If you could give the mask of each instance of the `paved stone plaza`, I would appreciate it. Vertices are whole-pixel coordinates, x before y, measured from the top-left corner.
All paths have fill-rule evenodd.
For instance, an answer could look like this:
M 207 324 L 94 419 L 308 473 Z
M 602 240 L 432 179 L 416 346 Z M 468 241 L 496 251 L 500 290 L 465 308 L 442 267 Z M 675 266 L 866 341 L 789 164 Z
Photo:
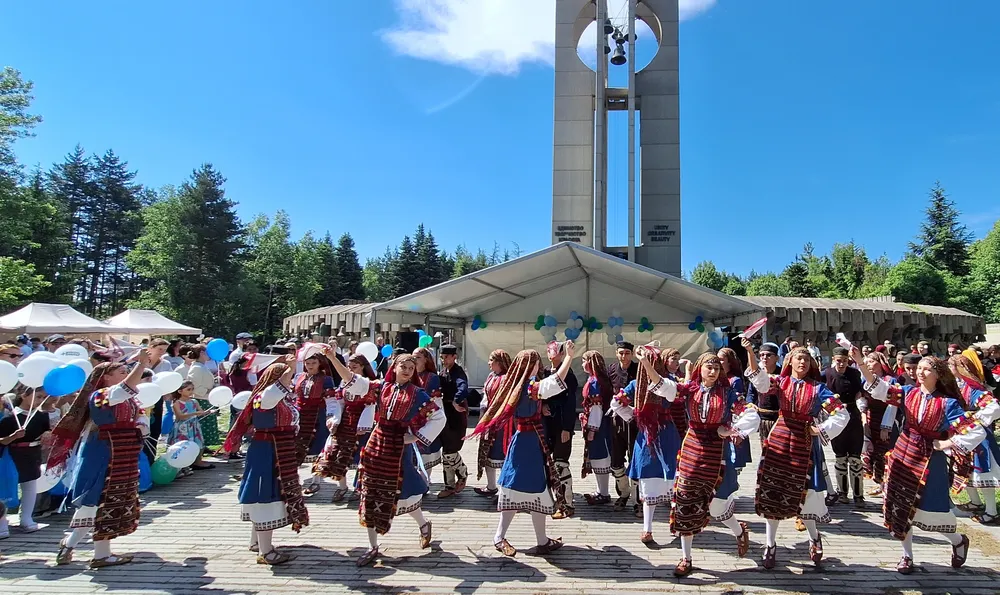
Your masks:
M 869 500 L 867 511 L 859 512 L 847 505 L 833 508 L 834 522 L 824 528 L 825 568 L 816 570 L 808 559 L 806 534 L 796 532 L 792 522 L 783 523 L 779 536 L 778 568 L 773 572 L 757 568 L 764 525 L 752 512 L 752 482 L 747 481 L 737 505 L 737 517 L 750 522 L 753 546 L 748 558 L 735 559 L 735 539 L 716 523 L 695 539 L 695 573 L 680 581 L 671 572 L 679 557 L 679 544 L 668 533 L 666 507 L 658 509 L 654 533 L 662 545 L 650 549 L 639 542 L 641 523 L 628 512 L 586 506 L 579 494 L 596 488 L 593 477 L 575 483 L 578 516 L 551 524 L 550 536 L 562 536 L 568 545 L 545 560 L 520 553 L 514 559 L 503 558 L 491 545 L 497 517 L 486 501 L 468 489 L 455 498 L 440 502 L 432 495 L 424 506 L 435 528 L 432 549 L 420 551 L 417 529 L 410 517 L 399 518 L 383 542 L 383 556 L 375 567 L 358 569 L 353 561 L 366 547 L 366 536 L 357 519 L 357 504 L 329 504 L 330 484 L 310 500 L 311 525 L 297 535 L 287 528 L 275 532 L 275 543 L 296 558 L 286 565 L 272 568 L 256 564 L 254 555 L 247 551 L 249 526 L 239 520 L 235 481 L 229 478 L 239 467 L 219 463 L 217 470 L 202 472 L 144 494 L 141 527 L 135 534 L 114 541 L 114 552 L 137 554 L 132 565 L 95 571 L 85 569 L 92 550 L 89 541 L 81 545 L 72 566 L 54 566 L 57 545 L 69 517 L 50 517 L 51 525 L 29 536 L 12 530 L 10 539 L 0 542 L 0 583 L 3 593 L 87 593 L 103 591 L 157 593 L 354 592 L 375 593 L 589 593 L 607 590 L 622 592 L 775 593 L 1000 593 L 1000 527 L 985 528 L 962 518 L 960 530 L 970 534 L 972 545 L 967 566 L 958 572 L 949 567 L 950 549 L 942 539 L 918 532 L 914 546 L 918 569 L 909 578 L 894 571 L 901 549 L 881 525 L 880 500 Z M 508 536 L 514 546 L 526 549 L 535 543 L 529 518 L 519 514 Z M 466 461 L 475 461 L 475 441 L 463 452 Z M 441 482 L 441 469 L 434 469 L 434 481 Z M 583 448 L 576 448 L 575 470 Z

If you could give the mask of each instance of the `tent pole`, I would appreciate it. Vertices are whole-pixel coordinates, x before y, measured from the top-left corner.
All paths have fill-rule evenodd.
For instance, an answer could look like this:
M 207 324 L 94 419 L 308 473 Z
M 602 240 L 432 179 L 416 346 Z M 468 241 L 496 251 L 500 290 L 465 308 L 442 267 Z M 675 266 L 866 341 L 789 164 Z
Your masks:
M 370 313 L 369 329 L 370 339 L 373 343 L 375 338 L 376 320 L 376 315 L 377 309 L 373 308 Z
M 585 278 L 586 288 L 586 300 L 585 304 L 587 316 L 588 318 L 593 315 L 590 312 L 590 302 L 591 280 L 589 273 Z M 585 338 L 585 351 L 590 350 L 589 342 L 591 333 L 587 332 Z

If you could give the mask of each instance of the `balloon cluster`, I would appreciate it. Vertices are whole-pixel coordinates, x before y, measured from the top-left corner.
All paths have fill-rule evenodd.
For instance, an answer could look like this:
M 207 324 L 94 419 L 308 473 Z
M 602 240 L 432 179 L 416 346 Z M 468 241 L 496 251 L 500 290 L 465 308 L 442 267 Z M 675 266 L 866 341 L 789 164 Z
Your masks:
M 8 392 L 19 382 L 24 386 L 35 389 L 43 387 L 49 396 L 60 397 L 73 393 L 81 389 L 93 367 L 89 361 L 87 351 L 81 345 L 68 344 L 59 348 L 55 353 L 43 352 L 36 352 L 21 361 L 16 367 L 7 362 L 0 361 L 0 393 Z
M 590 332 L 589 321 L 580 316 L 576 311 L 572 311 L 567 321 L 567 327 L 564 332 L 567 339 L 570 340 L 577 340 L 585 326 Z
M 482 317 L 478 314 L 476 314 L 473 319 L 471 325 L 471 329 L 474 331 L 487 328 L 487 323 L 480 318 Z
M 622 333 L 624 323 L 624 319 L 620 315 L 618 311 L 614 310 L 608 319 L 606 327 L 607 340 L 610 345 L 615 345 L 624 340 Z
M 647 331 L 652 332 L 654 328 L 653 324 L 649 322 L 648 318 L 642 317 L 639 324 L 638 328 L 638 332 L 642 333 Z
M 425 348 L 429 347 L 433 342 L 433 337 L 427 334 L 424 330 L 421 329 L 417 331 L 418 335 L 418 346 Z
M 708 340 L 711 347 L 715 350 L 728 346 L 728 335 L 718 328 L 713 328 L 708 334 Z
M 696 331 L 700 333 L 705 331 L 705 327 L 703 323 L 703 317 L 699 314 L 694 321 L 688 325 L 689 330 Z
M 550 310 L 546 310 L 544 314 L 539 315 L 535 324 L 535 329 L 539 331 L 547 344 L 555 340 L 555 336 L 557 321 Z

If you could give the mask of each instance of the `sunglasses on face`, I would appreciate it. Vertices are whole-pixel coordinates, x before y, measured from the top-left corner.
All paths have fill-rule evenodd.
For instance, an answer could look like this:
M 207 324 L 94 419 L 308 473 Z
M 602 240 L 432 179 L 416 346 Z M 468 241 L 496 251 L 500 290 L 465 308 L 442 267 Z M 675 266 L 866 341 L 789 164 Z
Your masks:
M 5 353 L 0 353 L 2 356 L 12 359 L 19 359 L 23 357 L 23 354 L 19 352 L 3 352 Z

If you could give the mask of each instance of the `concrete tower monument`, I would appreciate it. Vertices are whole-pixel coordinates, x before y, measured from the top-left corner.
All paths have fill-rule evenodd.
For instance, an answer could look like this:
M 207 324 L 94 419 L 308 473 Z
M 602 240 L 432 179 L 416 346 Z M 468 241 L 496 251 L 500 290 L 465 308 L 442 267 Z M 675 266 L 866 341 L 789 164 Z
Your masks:
M 555 78 L 552 242 L 575 241 L 610 253 L 621 254 L 631 261 L 677 276 L 681 273 L 678 42 L 678 0 L 628 0 L 628 15 L 624 22 L 615 23 L 608 17 L 607 0 L 556 0 Z M 628 246 L 608 246 L 607 231 L 608 111 L 628 110 Z M 659 46 L 654 58 L 646 67 L 636 73 L 634 33 L 637 19 L 647 23 Z M 593 22 L 597 23 L 596 71 L 585 65 L 577 53 L 583 31 Z M 635 115 L 639 117 L 640 222 L 637 235 L 635 214 L 636 196 Z M 608 68 L 628 68 L 627 88 L 608 87 Z

